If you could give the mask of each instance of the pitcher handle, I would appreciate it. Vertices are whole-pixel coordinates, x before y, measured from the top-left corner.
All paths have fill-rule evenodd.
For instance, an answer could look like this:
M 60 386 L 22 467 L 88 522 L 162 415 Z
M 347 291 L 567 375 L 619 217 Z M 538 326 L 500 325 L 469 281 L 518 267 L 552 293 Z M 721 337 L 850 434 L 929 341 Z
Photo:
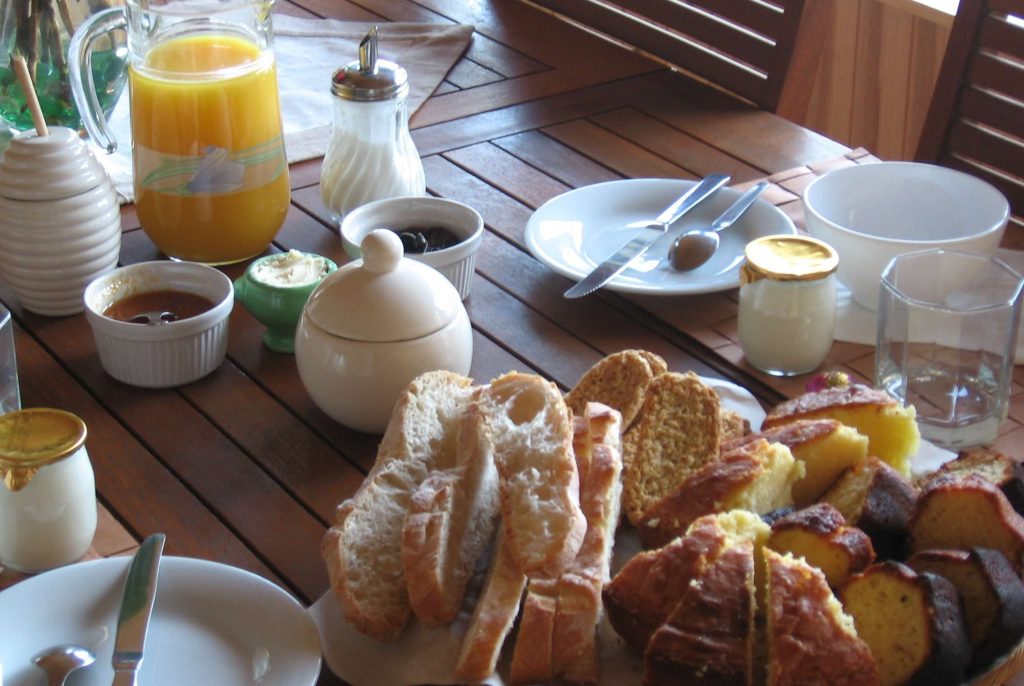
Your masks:
M 96 38 L 117 29 L 127 30 L 127 18 L 122 8 L 112 8 L 94 14 L 75 31 L 69 46 L 69 77 L 72 94 L 82 122 L 90 137 L 109 154 L 117 150 L 117 141 L 108 125 L 96 92 L 91 62 L 92 56 L 90 48 Z

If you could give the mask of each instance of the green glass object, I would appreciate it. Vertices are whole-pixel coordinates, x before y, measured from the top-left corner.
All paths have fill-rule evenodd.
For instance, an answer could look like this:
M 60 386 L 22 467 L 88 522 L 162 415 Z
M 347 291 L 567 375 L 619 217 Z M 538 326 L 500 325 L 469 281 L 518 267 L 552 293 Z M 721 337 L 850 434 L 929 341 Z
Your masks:
M 68 76 L 67 49 L 73 30 L 90 15 L 120 3 L 107 0 L 0 0 L 0 117 L 11 127 L 18 130 L 30 129 L 34 126 L 22 87 L 17 81 L 10 63 L 12 55 L 21 54 L 28 64 L 43 115 L 48 125 L 82 129 L 81 121 L 71 94 Z M 126 38 L 122 30 L 106 36 L 107 46 L 98 45 L 92 56 L 91 66 L 98 98 L 105 115 L 109 116 L 122 92 L 127 78 L 126 59 L 127 55 Z

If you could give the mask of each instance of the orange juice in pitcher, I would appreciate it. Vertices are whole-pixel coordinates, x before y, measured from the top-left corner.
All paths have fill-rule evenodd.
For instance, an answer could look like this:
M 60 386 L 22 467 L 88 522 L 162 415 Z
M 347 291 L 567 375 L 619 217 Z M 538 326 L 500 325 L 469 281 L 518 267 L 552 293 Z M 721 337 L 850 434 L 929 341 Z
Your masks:
M 161 4 L 128 0 L 126 7 L 99 14 L 76 34 L 70 61 L 87 54 L 88 40 L 77 35 L 109 31 L 111 22 L 128 30 L 133 170 L 137 215 L 144 231 L 163 252 L 173 258 L 221 265 L 250 258 L 267 248 L 286 217 L 290 198 L 288 173 L 283 141 L 275 61 L 269 46 L 269 3 L 246 0 L 168 1 Z M 114 146 L 102 118 L 84 117 L 88 131 L 102 145 Z M 80 80 L 71 78 L 76 91 Z

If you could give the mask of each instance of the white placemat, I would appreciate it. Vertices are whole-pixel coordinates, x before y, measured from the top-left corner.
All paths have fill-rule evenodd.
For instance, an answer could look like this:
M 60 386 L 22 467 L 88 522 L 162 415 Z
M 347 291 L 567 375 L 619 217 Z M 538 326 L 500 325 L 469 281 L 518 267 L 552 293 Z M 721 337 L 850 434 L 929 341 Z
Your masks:
M 291 163 L 323 156 L 329 141 L 333 111 L 333 97 L 330 92 L 330 78 L 336 69 L 358 59 L 358 44 L 373 26 L 377 24 L 379 57 L 396 62 L 408 71 L 410 86 L 408 105 L 410 116 L 429 97 L 467 48 L 472 38 L 473 26 L 457 24 L 344 22 L 335 20 L 304 19 L 283 15 L 274 15 L 274 52 L 278 68 L 278 76 L 287 159 Z M 118 151 L 110 156 L 92 146 L 118 188 L 122 203 L 133 200 L 129 98 L 126 90 L 110 117 L 110 125 L 118 142 Z

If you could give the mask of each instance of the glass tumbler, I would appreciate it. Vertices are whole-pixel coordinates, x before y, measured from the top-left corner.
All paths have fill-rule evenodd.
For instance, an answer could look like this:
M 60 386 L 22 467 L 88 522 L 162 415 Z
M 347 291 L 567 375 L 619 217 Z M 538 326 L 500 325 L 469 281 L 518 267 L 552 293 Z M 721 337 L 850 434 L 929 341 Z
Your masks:
M 0 415 L 17 410 L 21 408 L 20 395 L 13 335 L 13 321 L 9 311 L 0 303 Z
M 953 450 L 994 441 L 1007 411 L 1021 312 L 1023 278 L 999 259 L 948 250 L 930 250 L 905 254 L 894 258 L 883 273 L 878 315 L 875 384 L 915 409 L 922 436 L 940 446 Z

